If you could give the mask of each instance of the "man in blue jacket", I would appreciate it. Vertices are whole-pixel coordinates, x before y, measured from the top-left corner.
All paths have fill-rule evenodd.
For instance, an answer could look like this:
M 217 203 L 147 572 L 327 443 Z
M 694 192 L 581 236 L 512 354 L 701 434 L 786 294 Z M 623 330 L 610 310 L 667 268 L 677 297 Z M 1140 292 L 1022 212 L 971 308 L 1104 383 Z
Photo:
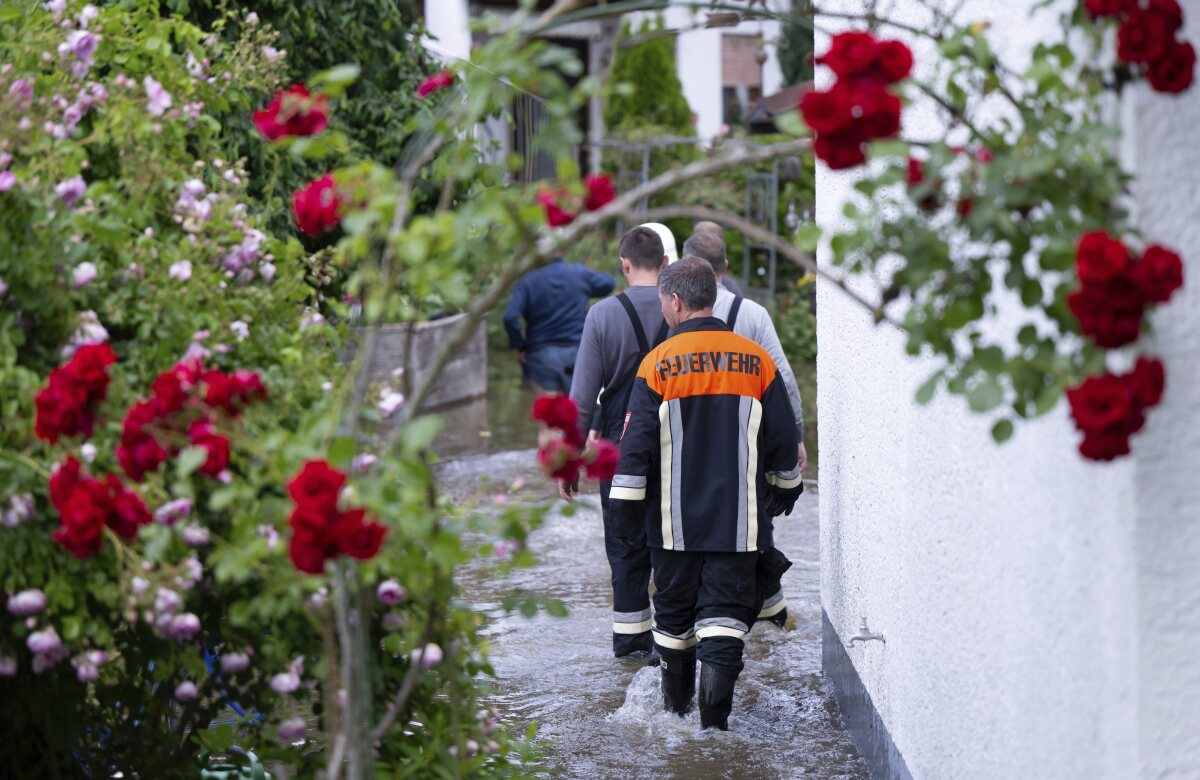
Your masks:
M 525 275 L 518 281 L 504 314 L 504 323 L 511 347 L 518 351 L 519 358 L 537 394 L 570 392 L 573 370 L 590 299 L 609 295 L 616 284 L 610 274 L 596 272 L 582 265 L 570 264 L 559 258 L 549 264 Z M 521 327 L 522 318 L 525 323 L 524 333 Z

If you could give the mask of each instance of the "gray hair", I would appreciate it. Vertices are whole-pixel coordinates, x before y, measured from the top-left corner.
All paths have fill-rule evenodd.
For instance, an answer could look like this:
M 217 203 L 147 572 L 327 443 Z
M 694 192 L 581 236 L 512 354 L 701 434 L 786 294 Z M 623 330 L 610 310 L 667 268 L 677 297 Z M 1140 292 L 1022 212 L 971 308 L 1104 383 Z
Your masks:
M 707 231 L 698 231 L 688 238 L 683 247 L 683 255 L 698 258 L 708 263 L 716 274 L 723 274 L 727 267 L 726 246 L 721 236 L 713 232 Z
M 700 259 L 692 257 L 686 257 L 667 268 L 659 275 L 658 284 L 660 295 L 667 297 L 678 295 L 687 310 L 693 312 L 711 308 L 715 302 L 717 293 L 715 273 L 708 263 Z

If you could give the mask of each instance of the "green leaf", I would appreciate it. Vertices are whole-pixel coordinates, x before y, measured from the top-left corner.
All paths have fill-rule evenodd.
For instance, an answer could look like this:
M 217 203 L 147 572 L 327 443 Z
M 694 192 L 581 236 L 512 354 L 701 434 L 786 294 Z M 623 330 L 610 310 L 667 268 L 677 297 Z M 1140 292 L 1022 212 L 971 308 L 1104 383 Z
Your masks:
M 22 12 L 18 6 L 14 5 L 0 7 L 0 22 L 5 22 L 17 19 L 21 16 Z
M 340 468 L 345 468 L 349 464 L 355 453 L 357 447 L 355 440 L 351 437 L 338 437 L 333 440 L 330 445 L 327 452 L 327 458 L 331 464 Z
M 976 349 L 974 355 L 975 360 L 983 370 L 991 374 L 997 374 L 1002 372 L 1006 365 L 1005 355 L 1002 349 L 996 346 L 987 347 Z
M 810 135 L 810 130 L 803 121 L 799 111 L 793 109 L 774 116 L 774 122 L 777 129 L 782 133 L 795 137 L 805 137 Z
M 989 376 L 967 392 L 968 404 L 972 411 L 979 412 L 987 412 L 999 406 L 1004 401 L 1004 390 L 994 377 Z
M 428 415 L 414 418 L 406 424 L 402 438 L 406 452 L 416 452 L 426 448 L 433 440 L 443 427 L 443 420 L 437 415 Z
M 943 372 L 938 371 L 921 384 L 917 390 L 915 398 L 916 402 L 922 406 L 926 405 L 932 400 L 943 377 Z
M 339 65 L 317 74 L 312 78 L 310 85 L 314 92 L 319 90 L 334 96 L 341 95 L 347 87 L 358 79 L 361 71 L 359 65 L 350 63 Z
M 176 462 L 176 474 L 179 479 L 185 479 L 203 465 L 208 457 L 208 449 L 201 447 L 189 446 L 181 452 Z
M 996 422 L 991 431 L 992 436 L 997 443 L 1003 443 L 1010 439 L 1014 432 L 1014 426 L 1010 419 L 1005 418 Z
M 822 232 L 817 223 L 811 222 L 800 226 L 796 231 L 795 237 L 796 245 L 803 251 L 810 253 L 816 251 Z
M 984 313 L 981 300 L 961 298 L 953 301 L 947 308 L 942 318 L 942 325 L 949 330 L 956 330 L 977 319 Z

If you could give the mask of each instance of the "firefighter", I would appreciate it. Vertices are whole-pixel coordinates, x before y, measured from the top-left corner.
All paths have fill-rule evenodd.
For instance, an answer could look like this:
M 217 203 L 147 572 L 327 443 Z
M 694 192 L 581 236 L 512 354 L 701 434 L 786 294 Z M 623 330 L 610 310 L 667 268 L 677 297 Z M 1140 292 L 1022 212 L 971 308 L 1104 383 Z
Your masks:
M 795 422 L 781 377 L 767 351 L 731 330 L 711 313 L 716 297 L 716 278 L 709 264 L 691 257 L 669 267 L 660 274 L 658 292 L 663 314 L 671 329 L 667 340 L 643 359 L 632 390 L 618 465 L 609 498 L 615 535 L 625 545 L 649 544 L 655 584 L 653 638 L 659 652 L 664 708 L 683 715 L 689 710 L 694 691 L 697 660 L 700 664 L 699 708 L 702 727 L 727 730 L 735 683 L 743 667 L 742 654 L 756 596 L 755 576 L 759 552 L 772 546 L 770 517 L 790 511 L 801 489 Z

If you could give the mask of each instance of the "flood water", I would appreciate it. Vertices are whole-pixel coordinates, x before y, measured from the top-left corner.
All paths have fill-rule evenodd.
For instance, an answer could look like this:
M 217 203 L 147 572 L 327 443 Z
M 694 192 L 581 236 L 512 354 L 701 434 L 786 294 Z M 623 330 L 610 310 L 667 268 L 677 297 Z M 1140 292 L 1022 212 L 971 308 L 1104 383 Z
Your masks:
M 840 723 L 837 707 L 821 676 L 817 495 L 808 491 L 801 497 L 791 517 L 777 520 L 776 543 L 795 564 L 783 581 L 796 626 L 791 632 L 758 624 L 747 639 L 745 669 L 739 681 L 729 732 L 701 732 L 696 711 L 683 718 L 663 712 L 657 670 L 636 661 L 611 657 L 611 594 L 597 494 L 582 496 L 576 513 L 568 518 L 557 508 L 529 541 L 541 562 L 536 568 L 514 570 L 502 577 L 489 562 L 480 561 L 462 573 L 467 598 L 491 619 L 483 633 L 492 641 L 490 656 L 498 677 L 493 703 L 519 728 L 534 722 L 547 757 L 545 770 L 570 778 L 736 778 L 747 780 L 786 778 L 868 778 L 865 767 Z M 524 495 L 548 496 L 553 488 L 537 471 L 534 450 L 488 453 L 444 461 L 438 469 L 442 486 L 507 485 L 519 476 L 527 480 Z M 532 619 L 504 613 L 501 598 L 517 587 L 564 600 L 571 613 L 564 619 L 540 614 Z

